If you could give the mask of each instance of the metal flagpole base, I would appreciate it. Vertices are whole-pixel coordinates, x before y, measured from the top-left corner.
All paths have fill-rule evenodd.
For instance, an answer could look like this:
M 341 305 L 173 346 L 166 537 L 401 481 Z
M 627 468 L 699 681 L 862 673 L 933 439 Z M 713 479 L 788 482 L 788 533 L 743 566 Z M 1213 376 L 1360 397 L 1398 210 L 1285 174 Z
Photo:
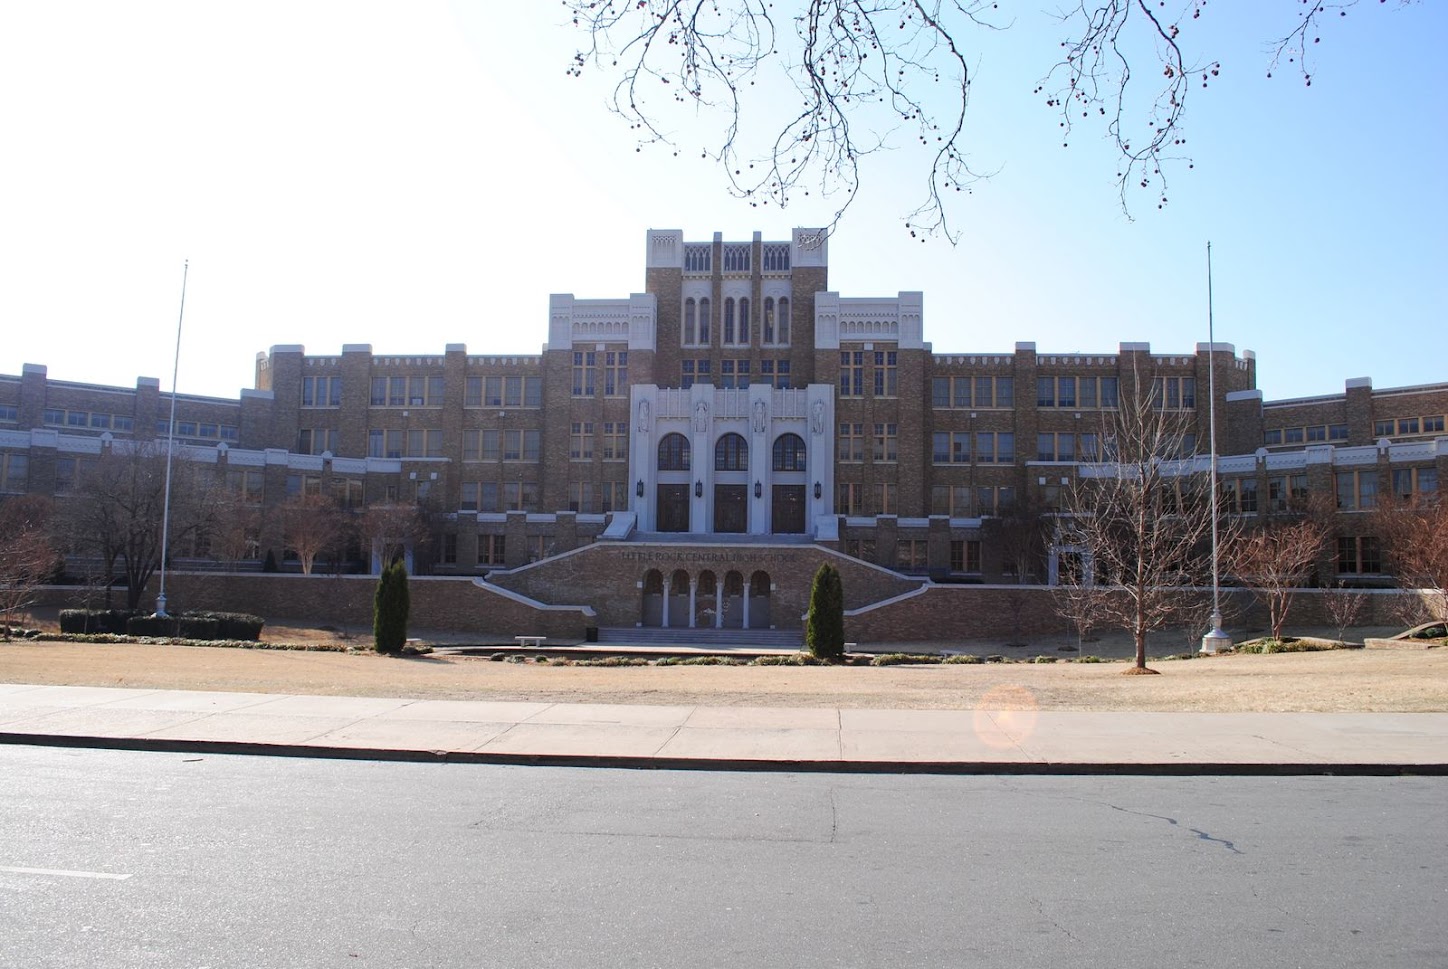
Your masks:
M 160 593 L 157 597 L 155 615 L 159 617 L 167 617 L 166 606 L 166 597 L 164 593 Z
M 1211 615 L 1212 629 L 1203 636 L 1200 650 L 1201 654 L 1215 654 L 1222 650 L 1232 648 L 1233 640 L 1221 629 L 1222 617 L 1219 611 L 1214 611 Z

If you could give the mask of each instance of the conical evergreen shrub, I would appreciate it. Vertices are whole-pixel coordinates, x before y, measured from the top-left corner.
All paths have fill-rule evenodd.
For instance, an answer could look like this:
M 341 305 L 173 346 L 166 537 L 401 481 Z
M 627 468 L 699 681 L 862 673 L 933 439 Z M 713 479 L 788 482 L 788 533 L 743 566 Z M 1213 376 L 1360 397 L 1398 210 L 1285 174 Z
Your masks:
M 375 649 L 380 653 L 392 655 L 400 654 L 406 641 L 410 605 L 407 570 L 401 561 L 395 561 L 384 569 L 378 583 L 374 599 L 374 631 Z
M 843 590 L 840 574 L 832 564 L 824 563 L 818 570 L 813 581 L 806 630 L 806 644 L 811 654 L 817 658 L 835 660 L 842 659 L 844 652 Z

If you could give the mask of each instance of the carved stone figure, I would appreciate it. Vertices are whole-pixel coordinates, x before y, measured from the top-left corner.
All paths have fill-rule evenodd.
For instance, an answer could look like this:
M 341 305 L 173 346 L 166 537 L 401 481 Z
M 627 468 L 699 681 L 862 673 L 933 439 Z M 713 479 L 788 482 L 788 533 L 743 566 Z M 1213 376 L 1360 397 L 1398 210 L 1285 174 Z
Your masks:
M 651 407 L 648 399 L 644 399 L 639 401 L 638 410 L 638 415 L 637 430 L 641 433 L 648 433 L 650 424 L 650 415 Z
M 824 433 L 825 425 L 825 405 L 823 401 L 816 399 L 811 406 L 811 427 L 814 434 L 819 435 Z
M 709 404 L 704 400 L 700 400 L 695 404 L 694 413 L 694 430 L 699 433 L 707 432 L 709 425 Z
M 767 427 L 767 405 L 763 399 L 756 399 L 753 404 L 753 429 L 755 433 L 762 433 L 766 431 Z

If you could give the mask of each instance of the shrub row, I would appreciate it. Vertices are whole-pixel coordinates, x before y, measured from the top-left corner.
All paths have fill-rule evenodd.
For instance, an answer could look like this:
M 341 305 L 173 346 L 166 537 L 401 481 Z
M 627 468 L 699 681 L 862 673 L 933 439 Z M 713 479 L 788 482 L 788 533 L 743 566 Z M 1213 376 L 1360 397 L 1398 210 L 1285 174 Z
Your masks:
M 173 616 L 136 615 L 126 610 L 95 610 L 67 609 L 60 612 L 59 618 L 61 634 L 96 635 L 123 635 L 137 637 L 156 637 L 198 640 L 223 640 L 258 641 L 265 621 L 261 617 L 242 613 L 196 611 Z

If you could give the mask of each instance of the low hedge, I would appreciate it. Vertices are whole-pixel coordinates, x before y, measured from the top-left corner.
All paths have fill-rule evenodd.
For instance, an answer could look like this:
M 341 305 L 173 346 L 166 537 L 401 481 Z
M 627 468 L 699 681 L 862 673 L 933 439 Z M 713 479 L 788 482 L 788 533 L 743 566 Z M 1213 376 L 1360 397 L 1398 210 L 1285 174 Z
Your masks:
M 127 622 L 134 615 L 130 610 L 108 609 L 62 609 L 59 614 L 60 632 L 67 634 L 101 634 L 124 635 L 127 631 Z

